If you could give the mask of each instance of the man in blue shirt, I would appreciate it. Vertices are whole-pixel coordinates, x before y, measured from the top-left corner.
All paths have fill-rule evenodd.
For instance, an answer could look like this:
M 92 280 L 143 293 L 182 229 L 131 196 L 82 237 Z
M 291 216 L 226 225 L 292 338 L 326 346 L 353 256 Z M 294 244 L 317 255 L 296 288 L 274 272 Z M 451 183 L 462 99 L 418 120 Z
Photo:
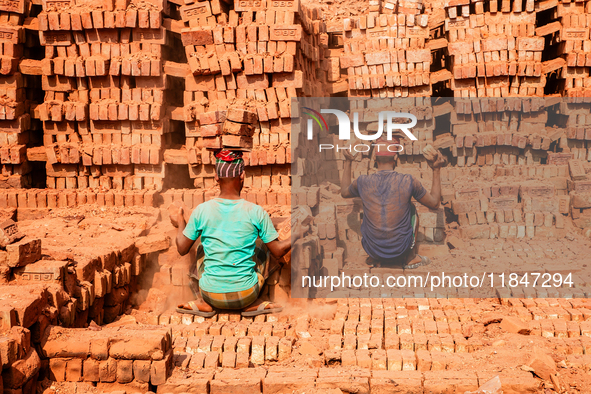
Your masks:
M 281 311 L 282 307 L 274 303 L 257 301 L 262 287 L 268 274 L 269 251 L 277 260 L 291 250 L 291 239 L 278 241 L 278 235 L 267 212 L 261 207 L 241 198 L 240 194 L 244 181 L 244 163 L 240 152 L 222 151 L 216 154 L 216 178 L 220 187 L 219 197 L 201 204 L 193 210 L 189 219 L 185 224 L 182 208 L 171 216 L 171 221 L 178 229 L 176 241 L 178 252 L 182 255 L 187 254 L 195 242 L 200 238 L 197 254 L 199 292 L 202 299 L 178 306 L 176 311 L 209 317 L 216 313 L 214 309 L 242 310 L 243 316 L 250 316 Z M 297 224 L 292 230 L 298 237 L 302 235 L 304 230 Z
M 433 161 L 428 161 L 428 165 L 433 169 L 433 181 L 430 194 L 413 175 L 397 173 L 395 169 L 398 154 L 393 146 L 399 147 L 399 140 L 395 137 L 391 142 L 380 139 L 375 142 L 377 173 L 369 175 L 361 175 L 351 183 L 351 164 L 355 157 L 349 151 L 344 151 L 345 160 L 343 177 L 341 181 L 341 195 L 345 198 L 361 197 L 364 215 L 361 227 L 362 245 L 374 266 L 402 265 L 406 269 L 413 269 L 430 263 L 430 258 L 416 254 L 416 238 L 418 226 L 418 216 L 411 198 L 432 209 L 436 209 L 440 206 L 441 195 L 440 168 L 447 163 L 440 151 Z

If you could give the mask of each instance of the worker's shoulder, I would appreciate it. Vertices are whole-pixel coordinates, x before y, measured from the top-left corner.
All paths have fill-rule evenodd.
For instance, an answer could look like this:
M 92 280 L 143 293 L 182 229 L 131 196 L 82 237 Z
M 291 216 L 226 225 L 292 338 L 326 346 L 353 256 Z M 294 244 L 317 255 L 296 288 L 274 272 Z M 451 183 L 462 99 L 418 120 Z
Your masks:
M 370 174 L 362 175 L 359 176 L 358 179 L 373 179 L 377 180 L 394 179 L 399 179 L 403 178 L 412 179 L 417 179 L 416 177 L 410 174 L 405 173 L 401 173 L 395 170 L 390 171 L 381 171 Z
M 265 211 L 263 207 L 259 205 L 243 199 L 242 201 L 241 199 L 242 208 L 247 211 L 251 213 L 258 213 L 256 214 L 264 213 Z
M 411 174 L 406 173 L 402 173 L 395 171 L 394 171 L 397 176 L 400 177 L 410 179 L 418 179 L 417 177 Z
M 201 213 L 202 212 L 206 212 L 217 206 L 218 202 L 214 199 L 213 199 L 206 201 L 198 205 L 193 209 L 192 213 L 197 214 Z

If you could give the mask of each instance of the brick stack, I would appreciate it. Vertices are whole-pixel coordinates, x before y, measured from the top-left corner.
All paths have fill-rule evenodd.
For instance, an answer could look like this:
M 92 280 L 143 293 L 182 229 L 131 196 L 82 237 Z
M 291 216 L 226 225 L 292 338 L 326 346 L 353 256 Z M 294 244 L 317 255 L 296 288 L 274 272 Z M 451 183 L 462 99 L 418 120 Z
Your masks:
M 456 99 L 454 108 L 451 112 L 451 134 L 445 134 L 438 136 L 435 142 L 435 146 L 441 148 L 450 148 L 453 157 L 457 159 L 456 165 L 460 167 L 466 166 L 503 164 L 508 165 L 529 165 L 541 162 L 542 158 L 546 158 L 546 151 L 550 149 L 551 144 L 559 139 L 564 132 L 559 128 L 545 128 L 548 117 L 546 102 L 539 97 L 529 99 L 497 99 L 469 100 L 461 101 Z
M 45 102 L 38 106 L 39 117 L 44 123 L 44 141 L 47 157 L 47 184 L 49 188 L 64 189 L 95 187 L 132 190 L 161 189 L 164 172 L 161 155 L 168 129 L 164 100 L 166 77 L 161 72 L 162 47 L 167 44 L 166 30 L 161 26 L 163 3 L 142 2 L 139 6 L 131 1 L 108 1 L 73 5 L 69 2 L 45 1 L 43 11 L 38 17 L 41 42 L 45 49 L 45 58 L 42 63 Z
M 299 16 L 302 27 L 302 37 L 300 43 L 300 51 L 297 52 L 296 67 L 302 70 L 305 83 L 302 90 L 303 96 L 316 97 L 321 97 L 341 91 L 338 88 L 346 90 L 346 84 L 337 85 L 334 83 L 340 79 L 340 69 L 338 57 L 328 57 L 329 36 L 326 31 L 326 24 L 323 20 L 324 16 L 323 11 L 319 5 L 309 4 L 302 4 Z
M 3 335 L 0 339 L 0 370 L 1 374 L 0 381 L 0 389 L 3 388 L 4 392 L 36 392 L 37 381 L 41 365 L 41 360 L 36 350 L 31 343 L 31 332 L 25 328 L 19 327 L 13 327 L 4 331 L 0 325 L 0 331 Z
M 557 234 L 555 229 L 565 229 L 564 215 L 569 213 L 569 197 L 564 195 L 558 195 L 552 182 L 543 182 L 538 181 L 520 182 L 508 179 L 505 183 L 499 183 L 490 187 L 466 187 L 456 189 L 456 195 L 452 203 L 453 214 L 457 214 L 462 236 L 470 239 L 507 238 L 532 238 L 536 236 L 553 236 L 549 233 Z
M 86 189 L 73 189 L 64 191 L 43 189 L 20 189 L 16 190 L 8 190 L 0 191 L 0 208 L 5 209 L 19 208 L 24 209 L 32 208 L 47 209 L 73 207 L 89 204 L 108 207 L 125 207 L 138 206 L 151 207 L 155 205 L 156 192 L 152 190 L 106 190 L 106 191 Z
M 220 320 L 212 322 L 208 321 L 187 326 L 183 331 L 188 336 L 176 336 L 174 344 L 174 350 L 186 356 L 186 365 L 189 369 L 198 371 L 204 369 L 223 367 L 227 370 L 234 368 L 247 368 L 251 365 L 258 366 L 289 359 L 295 339 L 295 327 L 290 328 L 289 324 L 258 321 L 254 322 Z
M 591 85 L 589 78 L 589 67 L 591 67 L 591 41 L 589 33 L 591 26 L 591 22 L 589 16 L 591 12 L 591 2 L 585 1 L 577 2 L 559 2 L 555 11 L 555 15 L 561 25 L 560 34 L 553 36 L 553 41 L 558 44 L 558 53 L 566 60 L 566 64 L 560 69 L 559 83 L 558 87 L 564 97 L 589 97 L 591 94 Z
M 296 89 L 303 87 L 302 72 L 295 69 L 296 49 L 302 35 L 301 26 L 294 23 L 299 7 L 299 1 L 270 1 L 257 3 L 237 2 L 232 10 L 218 2 L 202 2 L 185 4 L 179 10 L 186 27 L 181 34 L 191 72 L 185 79 L 185 98 L 186 144 L 189 154 L 190 176 L 194 179 L 195 187 L 213 187 L 213 159 L 208 149 L 219 148 L 223 145 L 240 149 L 251 150 L 245 158 L 250 171 L 271 176 L 271 169 L 266 165 L 279 164 L 278 174 L 289 167 L 289 134 L 291 127 L 290 99 L 297 96 Z M 251 138 L 222 137 L 221 124 L 226 117 L 225 111 L 230 107 L 249 108 L 256 111 L 258 123 Z M 260 187 L 281 187 L 289 184 L 260 185 Z M 230 143 L 230 139 L 239 140 Z
M 285 361 L 289 359 L 298 333 L 306 332 L 308 328 L 308 316 L 302 316 L 296 319 L 292 324 L 288 323 L 286 318 L 273 316 L 269 317 L 257 316 L 251 319 L 242 318 L 238 315 L 221 313 L 211 319 L 172 312 L 165 312 L 160 315 L 159 324 L 172 328 L 174 353 L 179 355 L 183 362 L 184 367 L 199 374 L 220 366 L 227 370 L 234 368 L 248 368 L 249 373 L 257 372 L 252 366 L 268 365 L 278 361 Z M 174 384 L 176 379 L 170 379 L 166 385 Z
M 15 271 L 30 264 L 35 262 L 41 258 L 41 240 L 37 238 L 26 237 L 22 232 L 20 232 L 16 223 L 10 219 L 6 219 L 0 225 L 0 267 L 2 275 L 2 283 L 8 280 Z M 10 323 L 11 319 L 6 319 L 2 324 L 9 324 L 8 328 L 10 328 Z
M 591 110 L 588 104 L 584 104 L 576 98 L 568 98 L 560 102 L 558 111 L 562 119 L 560 126 L 564 127 L 565 132 L 560 141 L 560 146 L 566 155 L 571 154 L 570 158 L 587 162 L 591 161 L 591 146 L 589 142 L 591 135 L 589 131 L 589 127 L 591 123 Z
M 23 53 L 23 48 L 25 40 L 25 30 L 23 26 L 26 10 L 26 0 L 4 2 L 0 7 L 2 18 L 0 25 L 0 130 L 0 163 L 1 167 L 0 182 L 0 188 L 19 188 L 30 187 L 31 179 L 29 174 L 31 170 L 26 155 L 26 149 L 30 139 L 30 125 L 29 104 L 26 100 L 25 89 L 25 78 L 19 71 L 18 66 Z
M 40 349 L 44 358 L 48 358 L 49 380 L 56 382 L 95 382 L 98 389 L 107 392 L 123 388 L 135 391 L 148 392 L 150 385 L 157 386 L 164 384 L 171 373 L 173 368 L 172 351 L 172 335 L 169 329 L 156 326 L 127 326 L 103 329 L 97 332 L 85 329 L 67 329 L 50 325 L 45 331 L 41 339 Z
M 142 273 L 147 255 L 167 249 L 170 241 L 166 235 L 155 235 L 133 238 L 127 232 L 119 233 L 117 239 L 97 237 L 94 247 L 78 246 L 73 253 L 65 253 L 58 241 L 46 242 L 41 260 L 41 240 L 24 235 L 29 229 L 20 230 L 12 220 L 6 220 L 0 226 L 0 372 L 5 390 L 32 392 L 42 363 L 34 349 L 40 349 L 43 357 L 51 357 L 49 378 L 58 381 L 79 381 L 71 373 L 83 373 L 82 364 L 87 368 L 89 378 L 84 380 L 94 382 L 112 382 L 113 370 L 122 371 L 128 361 L 122 361 L 118 368 L 113 366 L 110 358 L 125 360 L 141 360 L 138 372 L 134 370 L 136 383 L 140 380 L 144 387 L 149 382 L 156 385 L 164 383 L 171 370 L 170 335 L 165 329 L 148 328 L 146 332 L 135 331 L 131 334 L 118 328 L 96 331 L 85 329 L 91 321 L 100 325 L 115 321 L 129 308 L 131 293 L 137 291 L 137 277 Z M 107 349 L 107 356 L 88 355 L 92 360 L 70 362 L 69 350 L 75 354 L 72 358 L 85 358 L 84 345 L 87 351 Z M 80 327 L 85 328 L 75 332 L 57 327 L 48 328 L 48 335 L 44 336 L 47 326 L 58 325 L 65 327 Z M 129 338 L 139 338 L 145 347 L 139 350 L 141 345 L 128 346 Z M 108 373 L 103 380 L 99 365 L 102 360 L 108 361 L 105 367 Z M 60 376 L 60 367 L 73 369 Z M 100 378 L 94 380 L 90 377 L 95 371 Z M 62 237 L 59 230 L 48 237 L 58 234 L 61 242 Z M 117 372 L 117 382 L 124 378 Z M 141 330 L 136 326 L 130 330 Z
M 39 316 L 49 306 L 54 312 L 43 323 L 59 324 L 66 327 L 83 327 L 91 321 L 99 324 L 112 322 L 126 310 L 129 297 L 138 276 L 142 273 L 146 254 L 168 248 L 170 240 L 166 237 L 150 236 L 136 239 L 136 243 L 123 239 L 118 246 L 106 245 L 100 253 L 95 249 L 79 248 L 78 252 L 70 257 L 73 262 L 58 259 L 63 255 L 60 248 L 49 246 L 43 251 L 51 260 L 41 260 L 41 240 L 26 237 L 5 246 L 6 251 L 1 252 L 2 260 L 0 267 L 3 278 L 15 278 L 5 286 L 0 286 L 0 309 L 9 316 L 14 315 L 12 319 L 8 318 L 1 321 L 9 328 L 14 325 L 29 328 L 38 322 Z M 29 296 L 13 298 L 12 294 L 24 287 L 30 288 Z M 4 222 L 7 235 L 10 229 L 10 223 Z
M 569 199 L 567 195 L 567 186 L 569 179 L 568 164 L 573 155 L 569 153 L 556 153 L 549 151 L 564 133 L 563 129 L 547 127 L 548 113 L 543 100 L 538 99 L 522 100 L 486 100 L 457 102 L 452 115 L 451 130 L 456 143 L 451 147 L 452 156 L 456 157 L 455 164 L 459 167 L 480 166 L 479 177 L 488 183 L 485 188 L 481 182 L 467 187 L 468 178 L 459 174 L 450 179 L 451 184 L 444 185 L 444 199 L 453 199 L 451 206 L 458 219 L 463 236 L 470 238 L 492 238 L 553 237 L 563 233 L 565 227 L 564 216 L 569 214 Z M 449 191 L 455 195 L 445 198 Z
M 591 180 L 588 175 L 591 171 L 591 167 L 585 166 L 583 160 L 570 160 L 569 163 L 570 177 L 571 179 L 568 184 L 568 188 L 570 197 L 570 203 L 571 215 L 576 226 L 583 229 L 591 227 Z
M 273 175 L 262 173 L 252 174 L 251 169 L 246 171 L 244 187 L 241 192 L 241 196 L 248 201 L 267 207 L 271 216 L 282 216 L 282 210 L 275 211 L 275 205 L 290 206 L 291 194 L 290 190 L 284 188 L 278 189 L 271 186 L 270 190 L 268 186 L 281 183 L 287 184 L 290 180 L 286 171 L 284 174 L 277 173 Z M 200 188 L 196 189 L 170 189 L 160 194 L 162 201 L 162 206 L 166 207 L 174 201 L 182 201 L 188 209 L 193 209 L 203 202 L 216 198 L 218 192 L 214 187 L 207 190 Z
M 301 50 L 298 54 L 297 67 L 303 69 L 305 83 L 303 87 L 303 96 L 318 97 L 325 97 L 332 95 L 342 94 L 348 91 L 347 75 L 341 73 L 340 58 L 344 53 L 342 31 L 343 25 L 342 21 L 327 21 L 326 14 L 319 5 L 308 3 L 301 6 L 300 22 L 303 30 L 301 45 Z
M 341 68 L 340 59 L 344 54 L 343 21 L 339 19 L 335 20 L 325 20 L 326 38 L 327 40 L 322 67 L 326 72 L 326 79 L 325 92 L 323 96 L 344 94 L 349 91 L 348 82 L 348 77 L 346 71 Z
M 425 48 L 425 43 L 429 35 L 427 14 L 420 14 L 422 8 L 410 9 L 400 8 L 399 13 L 378 15 L 370 14 L 355 18 L 344 19 L 344 55 L 340 59 L 340 67 L 348 70 L 349 97 L 404 97 L 429 96 L 431 92 L 429 75 L 431 60 L 430 50 Z
M 526 1 L 524 10 L 522 2 L 506 0 L 487 2 L 480 1 L 472 2 L 465 0 L 452 0 L 445 3 L 446 13 L 445 28 L 448 40 L 448 52 L 451 58 L 452 82 L 451 87 L 454 92 L 454 97 L 478 97 L 543 96 L 545 77 L 542 73 L 542 52 L 544 48 L 544 38 L 535 36 L 536 15 L 533 0 Z

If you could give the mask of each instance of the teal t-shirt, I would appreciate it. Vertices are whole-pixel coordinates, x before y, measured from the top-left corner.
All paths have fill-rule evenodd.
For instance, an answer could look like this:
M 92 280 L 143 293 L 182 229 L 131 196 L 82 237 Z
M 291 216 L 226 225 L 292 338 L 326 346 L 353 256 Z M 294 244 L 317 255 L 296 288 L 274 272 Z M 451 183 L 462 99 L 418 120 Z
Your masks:
M 246 290 L 254 286 L 258 280 L 255 268 L 255 263 L 252 259 L 254 252 L 257 236 L 265 243 L 275 240 L 278 235 L 267 212 L 261 207 L 243 199 L 235 200 L 217 198 L 201 204 L 193 211 L 183 232 L 186 237 L 192 240 L 197 240 L 200 236 L 205 255 L 203 273 L 199 281 L 200 288 L 207 292 L 224 293 Z

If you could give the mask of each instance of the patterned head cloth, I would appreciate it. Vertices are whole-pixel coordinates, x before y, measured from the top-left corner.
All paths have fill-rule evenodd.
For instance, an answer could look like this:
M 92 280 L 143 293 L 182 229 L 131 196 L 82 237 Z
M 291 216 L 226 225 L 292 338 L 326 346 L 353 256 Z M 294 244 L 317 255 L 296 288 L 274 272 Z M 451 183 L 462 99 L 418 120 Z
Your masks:
M 222 150 L 215 153 L 216 161 L 216 172 L 219 178 L 228 178 L 239 177 L 244 171 L 244 161 L 242 157 L 242 152 L 238 151 Z
M 396 136 L 392 136 L 392 140 L 388 140 L 381 137 L 373 143 L 376 145 L 381 144 L 380 146 L 375 146 L 376 152 L 376 156 L 396 156 L 400 148 L 399 143 L 400 145 L 400 138 Z M 391 148 L 388 148 L 392 145 L 396 145 Z

